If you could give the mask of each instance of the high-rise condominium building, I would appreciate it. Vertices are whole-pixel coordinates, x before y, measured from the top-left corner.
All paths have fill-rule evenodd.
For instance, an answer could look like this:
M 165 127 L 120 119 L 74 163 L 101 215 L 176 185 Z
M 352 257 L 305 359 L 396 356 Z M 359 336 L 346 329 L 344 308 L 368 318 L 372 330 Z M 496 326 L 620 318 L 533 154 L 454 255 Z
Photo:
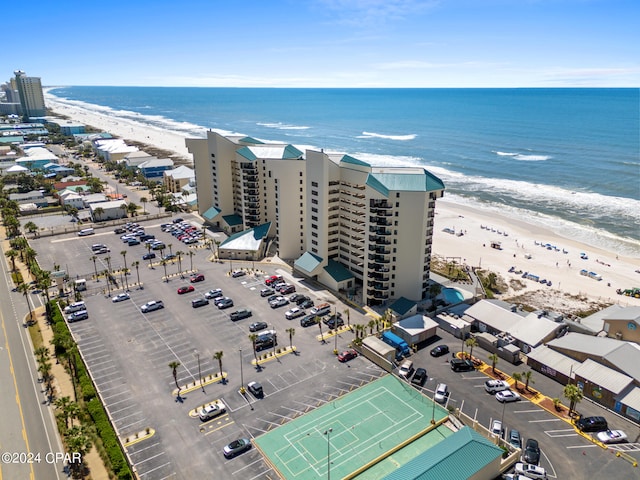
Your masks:
M 15 83 L 18 91 L 24 117 L 41 117 L 46 115 L 45 104 L 40 77 L 28 77 L 25 72 L 18 70 L 14 72 L 15 76 Z
M 187 139 L 187 147 L 194 157 L 199 212 L 207 222 L 231 233 L 271 222 L 272 228 L 270 232 L 280 257 L 294 261 L 295 269 L 336 291 L 359 292 L 367 305 L 384 305 L 401 296 L 417 302 L 428 295 L 433 223 L 436 199 L 443 195 L 445 187 L 441 180 L 422 168 L 398 168 L 376 167 L 347 155 L 310 150 L 303 152 L 289 144 L 265 144 L 250 137 L 225 136 L 209 131 L 206 139 Z

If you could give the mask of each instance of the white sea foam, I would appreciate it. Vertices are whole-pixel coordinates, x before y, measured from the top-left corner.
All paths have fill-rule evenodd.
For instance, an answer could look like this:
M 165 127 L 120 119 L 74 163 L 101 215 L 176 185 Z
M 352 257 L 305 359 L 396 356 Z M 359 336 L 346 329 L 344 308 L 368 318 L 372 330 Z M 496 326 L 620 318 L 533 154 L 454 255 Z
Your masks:
M 280 130 L 306 130 L 311 128 L 308 126 L 299 126 L 287 124 L 284 124 L 280 122 L 272 123 L 264 123 L 258 122 L 257 125 L 269 128 L 272 128 Z
M 499 156 L 515 156 L 519 155 L 519 153 L 505 152 L 497 151 L 492 152 L 495 153 Z
M 516 160 L 523 161 L 544 161 L 548 160 L 552 158 L 551 156 L 541 155 L 530 155 L 518 154 L 512 157 Z
M 366 132 L 362 132 L 362 135 L 355 137 L 358 138 L 376 138 L 393 140 L 400 141 L 407 141 L 415 139 L 417 135 L 416 134 L 400 135 L 387 135 L 369 132 L 364 131 Z

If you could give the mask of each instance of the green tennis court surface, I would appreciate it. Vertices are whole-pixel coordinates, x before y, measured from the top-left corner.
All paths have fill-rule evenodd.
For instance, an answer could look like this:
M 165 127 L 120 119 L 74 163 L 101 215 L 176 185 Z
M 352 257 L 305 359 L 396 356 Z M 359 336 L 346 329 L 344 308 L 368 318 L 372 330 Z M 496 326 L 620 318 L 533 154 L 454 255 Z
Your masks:
M 317 478 L 326 478 L 330 460 L 330 471 L 332 478 L 343 478 L 375 460 L 381 460 L 389 455 L 400 445 L 423 434 L 431 427 L 432 415 L 437 423 L 448 416 L 447 411 L 424 396 L 412 386 L 392 375 L 388 375 L 339 398 L 255 439 L 255 443 L 281 477 L 287 480 Z

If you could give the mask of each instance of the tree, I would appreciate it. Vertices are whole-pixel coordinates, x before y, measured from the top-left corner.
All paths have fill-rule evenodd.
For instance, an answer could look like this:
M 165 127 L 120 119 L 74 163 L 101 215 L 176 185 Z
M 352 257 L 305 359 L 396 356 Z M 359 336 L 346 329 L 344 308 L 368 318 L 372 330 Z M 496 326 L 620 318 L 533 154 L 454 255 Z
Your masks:
M 48 305 L 49 301 L 49 288 L 51 285 L 51 272 L 44 270 L 38 270 L 36 274 L 36 284 L 37 288 L 41 290 L 44 294 Z
M 295 334 L 295 328 L 291 327 L 293 328 L 287 328 L 286 331 L 289 335 L 290 342 L 290 346 L 291 350 L 293 350 L 292 339 Z
M 86 427 L 81 425 L 72 427 L 67 433 L 65 441 L 70 452 L 79 453 L 80 455 L 80 462 L 74 462 L 70 464 L 71 470 L 72 468 L 74 478 L 81 478 L 83 469 L 83 459 L 92 447 L 92 443 Z
M 193 257 L 195 254 L 196 253 L 191 250 L 189 250 L 188 254 L 190 258 L 190 272 L 193 272 Z
M 98 207 L 94 209 L 93 213 L 94 221 L 100 221 L 101 217 L 105 212 L 103 208 L 102 207 Z
M 518 389 L 518 382 L 522 380 L 522 376 L 520 373 L 516 372 L 515 371 L 512 375 L 512 377 L 514 381 L 514 386 L 517 391 Z
M 164 259 L 161 260 L 161 265 L 162 265 L 164 269 L 164 274 L 165 280 L 168 284 L 169 280 L 167 274 L 167 261 Z
M 369 321 L 367 325 L 369 329 L 369 335 L 372 335 L 373 333 L 373 329 L 376 325 L 375 319 L 374 321 L 373 319 Z
M 136 260 L 137 261 L 132 262 L 132 266 L 135 267 L 137 276 L 137 282 L 138 286 L 140 285 L 139 268 L 139 264 L 140 262 Z
M 182 258 L 184 254 L 184 252 L 182 251 L 177 251 L 176 253 L 176 257 L 178 261 L 178 268 L 179 272 L 177 273 L 182 273 Z
M 469 347 L 469 356 L 472 360 L 473 357 L 472 356 L 473 348 L 479 345 L 475 337 L 469 337 L 465 342 L 466 346 Z
M 570 383 L 565 386 L 563 390 L 563 396 L 570 402 L 569 409 L 569 415 L 571 416 L 575 409 L 577 405 L 583 398 L 583 393 L 581 389 L 576 385 Z
M 492 362 L 492 372 L 495 373 L 495 369 L 497 362 L 498 364 L 499 356 L 495 353 L 488 355 L 488 359 Z
M 125 207 L 129 214 L 133 215 L 134 217 L 136 213 L 138 208 L 139 208 L 135 203 L 131 202 Z
M 146 210 L 146 204 L 148 203 L 148 199 L 146 197 L 142 197 L 141 196 L 140 201 L 143 205 L 143 215 L 147 213 Z
M 530 370 L 523 372 L 523 377 L 525 381 L 525 390 L 529 391 L 529 385 L 530 383 L 533 384 L 535 383 L 532 379 L 533 372 Z
M 173 361 L 168 364 L 168 365 L 172 370 L 172 375 L 173 375 L 176 387 L 178 390 L 178 398 L 180 395 L 180 387 L 178 383 L 177 376 L 177 370 L 181 363 L 177 361 Z
M 320 317 L 318 316 L 317 315 L 314 319 L 317 324 L 319 327 L 320 332 L 320 336 L 322 339 L 322 343 L 326 343 L 323 336 L 322 329 L 322 322 Z
M 258 337 L 258 335 L 254 333 L 253 333 L 248 336 L 248 337 L 252 343 L 253 350 L 254 356 L 256 363 L 257 366 L 259 366 L 258 363 L 257 353 L 256 346 L 256 341 Z
M 24 252 L 25 260 L 29 273 L 33 273 L 33 263 L 35 259 L 38 254 L 33 248 L 29 247 L 27 247 Z
M 34 222 L 30 221 L 25 224 L 24 227 L 28 232 L 34 234 L 34 238 L 36 237 L 35 232 L 39 231 L 38 230 L 38 227 Z
M 433 299 L 439 295 L 441 293 L 442 289 L 441 285 L 437 283 L 432 283 L 429 288 L 429 292 L 432 298 Z
M 350 319 L 350 312 L 349 308 L 346 308 L 343 313 L 346 315 L 347 319 L 347 325 L 349 329 L 350 330 L 351 330 Z
M 214 353 L 213 358 L 213 359 L 218 361 L 219 365 L 220 375 L 224 383 L 224 380 L 222 366 L 223 351 L 218 351 Z
M 5 256 L 9 258 L 11 261 L 12 267 L 12 271 L 16 271 L 15 261 L 16 257 L 20 255 L 20 253 L 16 250 L 12 248 L 5 252 Z
M 55 400 L 54 404 L 59 411 L 56 415 L 56 417 L 62 419 L 65 425 L 65 432 L 69 427 L 68 423 L 69 421 L 69 413 L 67 408 L 71 401 L 70 397 L 65 396 Z
M 146 247 L 149 254 L 151 253 L 151 244 L 146 244 Z M 149 265 L 150 269 L 152 266 L 152 262 L 150 257 L 149 259 Z
M 96 280 L 99 281 L 98 279 L 98 275 L 96 262 L 98 257 L 94 255 L 90 257 L 90 259 L 93 263 L 94 265 L 94 269 Z
M 29 297 L 29 292 L 30 290 L 29 285 L 23 282 L 24 283 L 20 283 L 17 287 L 18 291 L 23 294 L 27 302 L 28 307 L 29 311 L 29 315 L 30 321 L 33 321 L 33 315 L 31 303 Z
M 126 259 L 127 252 L 128 251 L 124 250 L 119 253 L 123 256 L 124 266 L 125 271 L 127 270 L 127 266 Z
M 171 243 L 166 246 L 169 248 L 170 254 L 172 254 L 172 245 Z

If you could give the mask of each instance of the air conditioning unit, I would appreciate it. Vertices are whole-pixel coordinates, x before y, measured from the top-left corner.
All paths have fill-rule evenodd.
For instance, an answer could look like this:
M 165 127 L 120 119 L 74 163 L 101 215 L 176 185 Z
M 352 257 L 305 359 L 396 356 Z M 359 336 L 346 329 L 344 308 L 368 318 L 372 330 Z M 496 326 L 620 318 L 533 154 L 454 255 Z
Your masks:
M 615 335 L 616 339 L 621 340 L 622 340 L 623 336 L 622 332 L 616 332 Z

